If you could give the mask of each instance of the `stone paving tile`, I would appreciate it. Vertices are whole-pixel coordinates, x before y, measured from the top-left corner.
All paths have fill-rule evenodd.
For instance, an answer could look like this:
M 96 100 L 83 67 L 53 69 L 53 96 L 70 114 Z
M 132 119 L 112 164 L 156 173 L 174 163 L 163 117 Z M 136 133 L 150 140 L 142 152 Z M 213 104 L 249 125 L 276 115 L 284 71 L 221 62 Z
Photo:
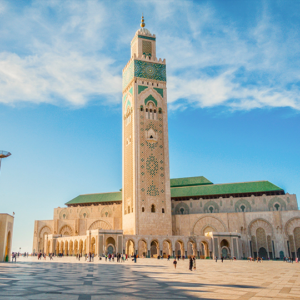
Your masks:
M 68 300 L 125 299 L 238 299 L 266 300 L 275 299 L 300 299 L 300 264 L 289 264 L 281 262 L 266 262 L 259 264 L 242 261 L 218 263 L 208 260 L 197 261 L 197 270 L 192 272 L 188 271 L 188 260 L 179 261 L 175 270 L 171 261 L 151 259 L 138 259 L 137 265 L 130 261 L 124 263 L 97 261 L 91 263 L 83 261 L 78 261 L 73 257 L 57 258 L 52 261 L 38 261 L 35 257 L 22 260 L 16 263 L 0 263 L 0 300 L 8 300 L 23 299 L 27 300 L 58 299 Z

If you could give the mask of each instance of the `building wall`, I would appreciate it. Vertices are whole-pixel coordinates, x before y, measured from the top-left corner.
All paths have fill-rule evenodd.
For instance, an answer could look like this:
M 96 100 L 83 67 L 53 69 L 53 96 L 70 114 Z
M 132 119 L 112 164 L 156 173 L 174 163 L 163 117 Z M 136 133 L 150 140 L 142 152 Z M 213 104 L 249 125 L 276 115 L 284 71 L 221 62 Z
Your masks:
M 237 198 L 232 197 L 226 198 L 219 197 L 218 199 L 204 199 L 199 198 L 198 200 L 189 199 L 191 200 L 180 201 L 172 200 L 172 215 L 183 214 L 201 214 L 207 213 L 211 213 L 234 212 L 242 212 L 244 208 L 244 212 L 265 211 L 276 211 L 277 209 L 281 211 L 290 210 L 298 210 L 296 195 L 288 193 L 284 195 L 268 196 L 265 195 L 261 196 L 253 196 L 249 197 Z
M 5 261 L 7 255 L 8 255 L 8 259 L 10 262 L 11 258 L 12 241 L 13 231 L 14 217 L 8 214 L 0 214 L 0 261 Z

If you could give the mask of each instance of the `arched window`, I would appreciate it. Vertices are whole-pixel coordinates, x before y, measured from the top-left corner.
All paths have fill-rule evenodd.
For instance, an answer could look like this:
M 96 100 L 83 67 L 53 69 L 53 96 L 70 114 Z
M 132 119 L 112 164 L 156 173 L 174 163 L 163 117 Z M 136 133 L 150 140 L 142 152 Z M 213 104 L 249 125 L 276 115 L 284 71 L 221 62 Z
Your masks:
M 65 213 L 64 215 L 63 213 L 63 219 L 67 218 L 66 217 Z
M 214 209 L 212 206 L 210 207 L 209 208 L 210 213 L 212 213 Z
M 86 213 L 85 214 L 84 212 L 83 217 L 86 218 Z
M 183 214 L 184 214 L 185 209 L 184 208 L 180 208 L 180 213 Z
M 146 211 L 145 210 L 143 206 L 142 208 L 142 212 Z
M 143 111 L 143 105 L 140 106 L 140 111 Z
M 155 213 L 155 205 L 153 203 L 151 206 L 151 212 L 154 213 Z
M 244 212 L 246 207 L 245 207 L 243 204 L 240 208 L 242 212 Z
M 278 212 L 278 209 L 279 211 L 280 206 L 277 202 L 274 206 Z
M 162 209 L 162 213 L 165 213 L 165 211 L 163 207 Z
M 148 112 L 148 108 L 146 108 L 146 112 Z

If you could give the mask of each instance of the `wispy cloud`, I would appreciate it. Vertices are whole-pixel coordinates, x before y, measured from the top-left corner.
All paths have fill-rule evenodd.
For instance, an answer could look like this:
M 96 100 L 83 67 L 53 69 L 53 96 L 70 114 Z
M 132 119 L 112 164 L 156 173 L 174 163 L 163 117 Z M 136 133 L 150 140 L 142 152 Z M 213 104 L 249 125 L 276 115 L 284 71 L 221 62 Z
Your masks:
M 167 59 L 168 81 L 168 99 L 171 109 L 176 109 L 187 105 L 203 107 L 226 106 L 232 109 L 247 109 L 270 107 L 290 107 L 300 111 L 299 84 L 300 75 L 299 34 L 295 26 L 290 26 L 288 22 L 276 20 L 273 9 L 263 5 L 261 9 L 253 10 L 250 22 L 224 12 L 222 8 L 205 3 L 188 1 L 156 1 L 110 2 L 93 0 L 64 2 L 53 0 L 42 2 L 38 1 L 17 10 L 7 2 L 0 3 L 0 13 L 5 10 L 4 26 L 0 27 L 0 33 L 6 45 L 0 49 L 0 102 L 10 104 L 21 102 L 64 104 L 81 106 L 95 100 L 105 103 L 119 103 L 121 96 L 121 69 L 130 57 L 129 45 L 142 11 L 146 14 L 146 25 L 157 37 L 158 56 Z M 132 19 L 133 15 L 136 21 L 133 25 Z

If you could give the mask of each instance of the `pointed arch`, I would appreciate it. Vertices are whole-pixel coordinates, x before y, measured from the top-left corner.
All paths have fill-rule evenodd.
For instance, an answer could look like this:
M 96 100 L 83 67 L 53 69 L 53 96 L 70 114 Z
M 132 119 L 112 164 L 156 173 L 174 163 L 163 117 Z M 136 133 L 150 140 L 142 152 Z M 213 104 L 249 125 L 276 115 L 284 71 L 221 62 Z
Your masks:
M 198 235 L 202 236 L 204 235 L 203 232 L 205 228 L 209 226 L 213 228 L 218 232 L 228 232 L 227 227 L 223 221 L 218 218 L 214 216 L 204 216 L 202 217 L 201 217 L 194 223 L 192 231 L 193 233 L 193 235 Z
M 270 222 L 265 219 L 261 218 L 256 218 L 250 222 L 248 226 L 248 230 L 249 236 L 256 236 L 256 230 L 260 227 L 264 229 L 267 235 L 269 235 L 273 236 L 273 228 Z
M 108 230 L 112 229 L 112 227 L 107 221 L 101 220 L 96 220 L 98 221 L 94 221 L 89 227 L 88 230 L 101 229 L 108 229 Z
M 72 236 L 73 235 L 73 231 L 71 227 L 68 225 L 64 225 L 60 228 L 59 233 L 60 234 L 64 235 L 68 235 Z

